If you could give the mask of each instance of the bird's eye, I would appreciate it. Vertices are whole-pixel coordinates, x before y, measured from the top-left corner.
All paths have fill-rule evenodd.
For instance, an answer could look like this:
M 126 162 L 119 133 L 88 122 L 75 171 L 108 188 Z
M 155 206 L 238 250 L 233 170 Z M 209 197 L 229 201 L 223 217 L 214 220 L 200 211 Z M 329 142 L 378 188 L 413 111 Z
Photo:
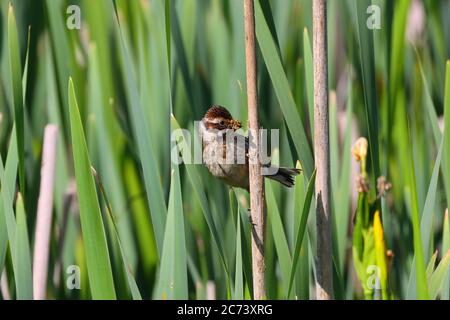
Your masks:
M 220 122 L 220 125 L 224 125 L 225 123 L 224 119 L 223 121 L 222 119 Z

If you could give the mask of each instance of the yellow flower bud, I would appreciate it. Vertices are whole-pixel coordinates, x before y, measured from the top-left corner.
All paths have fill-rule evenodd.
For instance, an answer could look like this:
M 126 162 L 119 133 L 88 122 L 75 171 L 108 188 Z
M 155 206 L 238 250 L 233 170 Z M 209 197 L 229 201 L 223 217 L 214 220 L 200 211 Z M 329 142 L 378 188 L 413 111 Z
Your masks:
M 352 153 L 356 161 L 360 161 L 367 156 L 368 142 L 366 138 L 362 137 L 361 136 L 355 143 L 352 148 Z

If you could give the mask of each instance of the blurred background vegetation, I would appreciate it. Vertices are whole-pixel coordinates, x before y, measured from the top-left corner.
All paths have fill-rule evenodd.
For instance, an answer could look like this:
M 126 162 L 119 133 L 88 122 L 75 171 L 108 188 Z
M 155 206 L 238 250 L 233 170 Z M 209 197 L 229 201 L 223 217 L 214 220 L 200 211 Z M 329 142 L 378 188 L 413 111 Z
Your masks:
M 200 120 L 210 104 L 221 104 L 246 125 L 245 65 L 243 3 L 237 0 L 93 0 L 11 0 L 0 0 L 0 248 L 1 298 L 33 298 L 32 263 L 41 252 L 34 251 L 39 193 L 54 192 L 47 273 L 46 297 L 50 299 L 132 298 L 247 299 L 252 297 L 250 230 L 247 214 L 248 194 L 242 190 L 233 190 L 214 178 L 200 165 L 176 165 L 171 162 L 171 130 L 179 126 L 193 130 L 193 121 Z M 450 140 L 450 98 L 450 1 L 390 0 L 328 1 L 328 61 L 330 97 L 331 183 L 332 190 L 334 293 L 338 299 L 368 299 L 449 298 L 450 235 L 447 208 L 450 197 Z M 314 168 L 312 145 L 313 88 L 311 0 L 255 1 L 258 52 L 260 123 L 266 129 L 280 129 L 280 148 L 272 152 L 276 163 L 304 168 L 292 190 L 267 182 L 268 221 L 266 235 L 266 290 L 268 299 L 314 299 L 316 242 L 315 209 L 307 188 Z M 51 123 L 59 126 L 55 190 L 40 190 L 44 127 Z M 368 138 L 368 156 L 358 163 L 352 156 L 351 147 L 360 136 Z M 73 17 L 69 5 L 80 7 L 81 29 L 69 29 L 66 24 Z M 79 266 L 80 289 L 70 289 L 71 265 Z M 368 29 L 368 19 L 376 19 L 376 8 L 380 9 L 380 29 Z M 305 221 L 308 225 L 303 237 L 297 238 Z

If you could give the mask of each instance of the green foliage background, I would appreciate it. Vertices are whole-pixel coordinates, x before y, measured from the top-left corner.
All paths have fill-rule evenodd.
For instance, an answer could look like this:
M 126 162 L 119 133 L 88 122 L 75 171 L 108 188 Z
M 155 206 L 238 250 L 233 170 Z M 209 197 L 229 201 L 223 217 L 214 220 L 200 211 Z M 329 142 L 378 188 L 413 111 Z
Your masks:
M 32 298 L 32 269 L 37 206 L 39 195 L 42 144 L 45 124 L 58 124 L 59 134 L 47 287 L 49 299 L 168 299 L 175 298 L 204 299 L 213 291 L 215 298 L 252 298 L 250 228 L 247 215 L 248 195 L 244 190 L 232 190 L 213 178 L 201 165 L 175 165 L 169 160 L 177 142 L 171 140 L 171 130 L 178 127 L 191 129 L 211 104 L 222 104 L 246 126 L 245 51 L 242 1 L 210 0 L 78 0 L 12 0 L 0 0 L 0 271 L 3 275 L 0 298 Z M 380 0 L 328 0 L 331 177 L 333 225 L 334 296 L 339 299 L 386 298 L 449 298 L 450 237 L 448 215 L 444 213 L 450 198 L 450 134 L 442 128 L 450 127 L 450 20 L 450 1 Z M 313 145 L 312 0 L 254 1 L 258 50 L 258 79 L 261 126 L 280 130 L 280 149 L 273 152 L 283 166 L 301 166 L 304 172 L 296 178 L 296 186 L 288 190 L 267 181 L 268 221 L 266 235 L 266 277 L 267 299 L 310 299 L 314 297 L 316 238 L 313 193 L 314 176 Z M 353 236 L 354 216 L 363 215 L 370 201 L 369 213 L 381 212 L 385 248 L 369 254 L 387 274 L 388 290 L 381 295 L 367 287 L 365 269 L 355 270 L 353 255 L 359 245 Z M 355 179 L 361 170 L 351 155 L 351 145 L 361 135 L 370 141 L 366 172 L 371 191 L 363 195 L 355 189 Z M 81 30 L 69 30 L 66 25 L 68 5 L 78 5 L 81 10 Z M 69 290 L 66 285 L 68 266 L 80 266 L 81 290 Z M 367 29 L 368 8 L 372 3 L 380 8 L 381 29 Z M 385 197 L 377 198 L 377 177 L 385 176 L 393 185 Z M 394 256 L 382 267 L 384 250 L 391 249 Z M 371 220 L 364 232 L 368 245 L 372 240 Z M 381 243 L 376 227 L 374 247 Z

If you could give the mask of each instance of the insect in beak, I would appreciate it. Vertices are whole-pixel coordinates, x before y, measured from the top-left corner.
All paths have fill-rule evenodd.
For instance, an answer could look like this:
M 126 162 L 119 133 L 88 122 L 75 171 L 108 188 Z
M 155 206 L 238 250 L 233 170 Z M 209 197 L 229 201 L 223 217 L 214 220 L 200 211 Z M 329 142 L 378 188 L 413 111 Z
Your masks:
M 233 130 L 237 130 L 241 128 L 242 127 L 241 122 L 240 122 L 236 120 L 232 119 L 231 121 L 230 119 L 230 126 Z

